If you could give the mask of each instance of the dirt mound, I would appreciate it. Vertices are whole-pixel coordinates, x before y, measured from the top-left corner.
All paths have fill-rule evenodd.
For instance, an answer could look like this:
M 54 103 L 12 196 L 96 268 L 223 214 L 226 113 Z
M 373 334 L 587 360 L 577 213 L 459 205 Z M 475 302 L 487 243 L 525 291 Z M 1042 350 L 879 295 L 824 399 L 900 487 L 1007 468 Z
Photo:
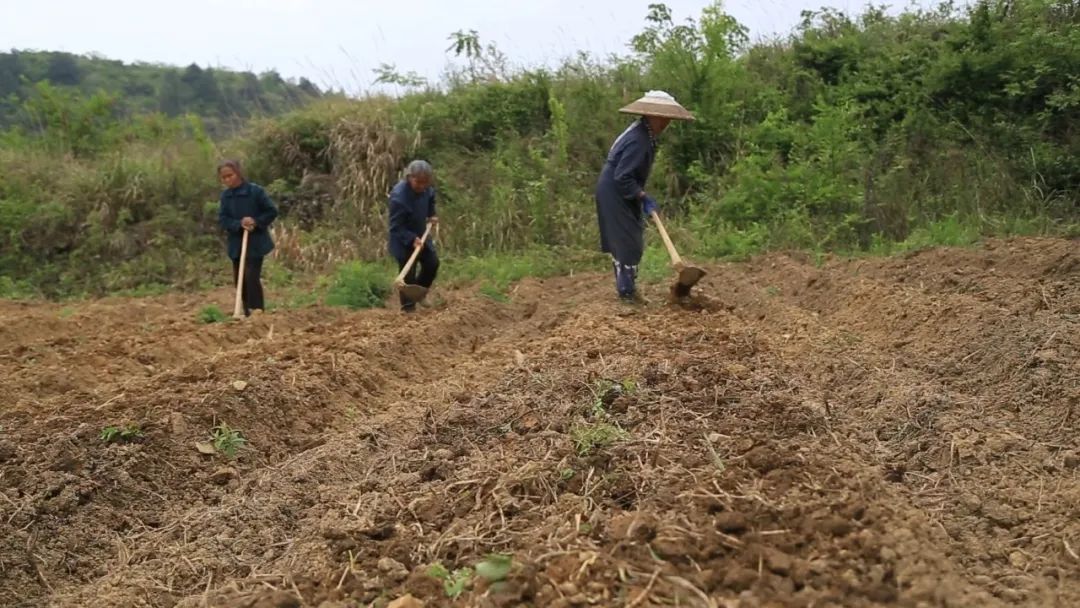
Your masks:
M 813 262 L 782 254 L 710 268 L 699 297 L 685 307 L 663 305 L 665 285 L 651 286 L 653 305 L 640 309 L 612 302 L 607 274 L 519 283 L 508 305 L 463 293 L 446 294 L 448 305 L 407 318 L 390 311 L 283 310 L 240 324 L 202 326 L 193 321 L 194 298 L 99 302 L 75 309 L 0 305 L 2 387 L 10 397 L 0 416 L 0 600 L 13 606 L 382 606 L 409 593 L 429 606 L 557 606 L 1070 605 L 1080 602 L 1080 493 L 1076 409 L 1080 386 L 1080 269 L 1075 242 L 1016 239 L 969 249 L 930 250 L 895 259 Z M 242 432 L 246 442 L 233 459 L 197 449 L 221 421 Z M 101 430 L 136 424 L 142 435 L 129 441 L 103 442 Z

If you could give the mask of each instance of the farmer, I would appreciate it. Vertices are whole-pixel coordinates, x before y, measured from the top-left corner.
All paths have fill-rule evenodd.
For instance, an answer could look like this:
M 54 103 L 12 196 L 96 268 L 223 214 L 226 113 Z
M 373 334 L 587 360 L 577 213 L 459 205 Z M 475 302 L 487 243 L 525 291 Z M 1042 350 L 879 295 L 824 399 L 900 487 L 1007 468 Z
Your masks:
M 432 185 L 433 170 L 430 164 L 423 160 L 414 160 L 408 165 L 405 178 L 392 189 L 389 196 L 389 219 L 388 250 L 398 263 L 399 271 L 404 268 L 415 248 L 423 246 L 415 262 L 404 278 L 406 284 L 416 284 L 429 289 L 434 282 L 439 266 L 439 259 L 430 238 L 422 242 L 421 238 L 425 231 L 427 223 L 437 224 L 435 190 Z M 416 303 L 399 291 L 402 312 L 414 313 Z
M 254 183 L 247 181 L 238 162 L 230 159 L 219 163 L 217 175 L 226 189 L 221 193 L 219 203 L 219 225 L 228 233 L 227 254 L 232 261 L 234 286 L 238 279 L 243 233 L 248 232 L 248 245 L 245 261 L 244 279 L 241 291 L 245 317 L 256 310 L 262 312 L 264 308 L 264 296 L 260 276 L 264 257 L 273 250 L 274 245 L 268 229 L 278 214 L 276 207 L 263 188 Z
M 694 116 L 663 91 L 650 91 L 636 101 L 620 109 L 620 112 L 640 115 L 615 141 L 609 151 L 598 181 L 595 194 L 602 251 L 612 256 L 616 286 L 619 298 L 624 301 L 643 303 L 643 299 L 635 287 L 637 268 L 644 252 L 644 230 L 645 218 L 658 209 L 656 201 L 644 190 L 655 157 L 656 139 L 673 119 L 694 120 Z

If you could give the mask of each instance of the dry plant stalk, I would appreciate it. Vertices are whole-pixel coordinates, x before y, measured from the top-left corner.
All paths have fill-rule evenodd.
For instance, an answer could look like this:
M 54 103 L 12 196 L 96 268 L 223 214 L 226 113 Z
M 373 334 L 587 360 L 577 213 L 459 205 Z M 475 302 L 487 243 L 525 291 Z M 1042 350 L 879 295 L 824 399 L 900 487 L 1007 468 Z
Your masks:
M 327 153 L 333 165 L 333 173 L 338 191 L 338 199 L 334 205 L 341 211 L 346 211 L 355 219 L 370 221 L 382 216 L 380 205 L 397 177 L 397 172 L 403 163 L 406 150 L 405 138 L 399 133 L 383 118 L 344 117 L 331 129 Z

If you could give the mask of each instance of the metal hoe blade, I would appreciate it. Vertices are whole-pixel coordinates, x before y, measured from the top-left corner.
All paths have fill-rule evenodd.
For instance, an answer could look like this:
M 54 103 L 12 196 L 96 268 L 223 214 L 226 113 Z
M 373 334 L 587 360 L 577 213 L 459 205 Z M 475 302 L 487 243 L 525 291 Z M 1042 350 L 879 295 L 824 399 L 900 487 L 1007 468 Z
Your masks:
M 414 302 L 422 302 L 427 295 L 428 289 L 420 285 L 408 284 L 399 287 L 400 291 L 410 300 Z
M 678 274 L 676 282 L 672 284 L 671 289 L 672 293 L 680 298 L 689 296 L 692 288 L 695 285 L 704 277 L 706 273 L 702 268 L 690 265 L 681 265 L 677 268 Z

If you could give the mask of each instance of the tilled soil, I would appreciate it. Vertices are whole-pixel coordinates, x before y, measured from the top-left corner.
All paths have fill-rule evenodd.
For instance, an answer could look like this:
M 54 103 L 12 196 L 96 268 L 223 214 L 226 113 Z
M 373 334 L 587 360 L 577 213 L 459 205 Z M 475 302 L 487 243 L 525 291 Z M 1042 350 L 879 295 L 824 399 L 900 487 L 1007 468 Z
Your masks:
M 695 300 L 681 307 L 663 303 L 664 285 L 648 288 L 652 303 L 642 308 L 618 304 L 607 273 L 521 282 L 504 304 L 465 292 L 443 292 L 444 303 L 407 317 L 390 310 L 352 312 L 321 308 L 273 312 L 244 322 L 200 325 L 194 315 L 211 297 L 228 303 L 230 294 L 104 300 L 78 306 L 0 303 L 0 587 L 0 606 L 323 606 L 552 606 L 1080 606 L 1080 248 L 1074 240 L 994 240 L 972 249 L 936 249 L 888 259 L 814 261 L 777 253 L 740 264 L 711 266 Z M 233 458 L 206 449 L 212 427 L 224 422 L 248 439 Z M 103 442 L 102 428 L 130 425 L 143 433 L 129 441 Z

